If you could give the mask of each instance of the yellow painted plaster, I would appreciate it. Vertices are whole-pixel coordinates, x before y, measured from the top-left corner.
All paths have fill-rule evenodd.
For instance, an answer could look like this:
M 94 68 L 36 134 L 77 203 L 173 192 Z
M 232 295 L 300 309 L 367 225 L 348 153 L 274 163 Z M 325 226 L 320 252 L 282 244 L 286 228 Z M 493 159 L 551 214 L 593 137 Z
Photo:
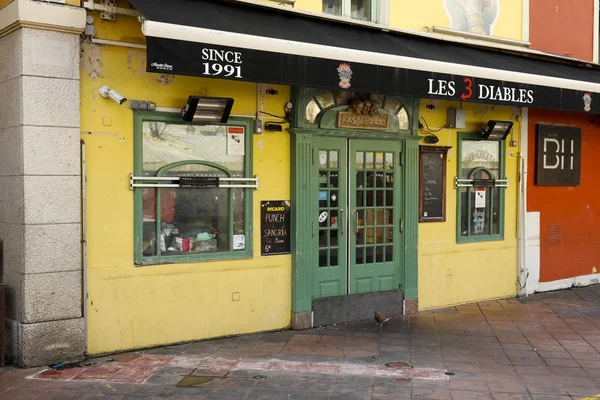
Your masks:
M 133 112 L 126 103 L 120 106 L 98 95 L 98 87 L 108 85 L 130 99 L 155 101 L 158 107 L 181 108 L 190 94 L 235 97 L 232 114 L 256 115 L 257 85 L 252 83 L 153 74 L 145 72 L 145 50 L 88 44 L 83 47 L 81 68 L 81 128 L 86 147 L 87 169 L 87 217 L 88 345 L 89 355 L 234 334 L 285 328 L 290 324 L 291 302 L 291 259 L 289 255 L 260 257 L 259 235 L 255 235 L 253 246 L 254 258 L 246 260 L 135 267 L 133 263 L 133 192 L 128 189 L 129 174 L 133 171 Z M 254 173 L 260 177 L 260 189 L 254 193 L 254 232 L 259 233 L 260 200 L 290 199 L 290 174 L 289 133 L 279 133 L 267 133 L 253 136 Z M 97 19 L 98 38 L 128 41 L 140 39 L 140 24 L 134 19 L 119 16 L 116 22 L 104 23 Z M 288 86 L 272 86 L 280 92 L 277 96 L 264 96 L 264 111 L 280 115 L 290 94 Z
M 454 181 L 457 174 L 457 130 L 444 130 L 436 134 L 440 140 L 437 145 L 453 147 L 448 154 L 446 184 L 447 188 L 446 205 L 446 222 L 419 223 L 419 308 L 422 310 L 481 300 L 512 296 L 517 294 L 517 213 L 519 149 L 510 147 L 506 140 L 506 175 L 510 183 L 505 196 L 505 228 L 503 241 L 457 244 L 456 238 L 457 214 L 456 209 L 457 199 Z M 512 120 L 515 124 L 512 131 L 517 141 L 521 125 L 517 122 L 519 109 L 511 107 L 489 106 L 463 103 L 462 108 L 466 109 L 467 123 L 466 133 L 480 130 L 489 119 Z M 460 103 L 444 102 L 422 99 L 420 113 L 432 129 L 444 126 L 446 122 L 446 109 L 452 107 L 461 109 Z M 427 109 L 426 104 L 434 104 L 440 107 L 436 110 Z

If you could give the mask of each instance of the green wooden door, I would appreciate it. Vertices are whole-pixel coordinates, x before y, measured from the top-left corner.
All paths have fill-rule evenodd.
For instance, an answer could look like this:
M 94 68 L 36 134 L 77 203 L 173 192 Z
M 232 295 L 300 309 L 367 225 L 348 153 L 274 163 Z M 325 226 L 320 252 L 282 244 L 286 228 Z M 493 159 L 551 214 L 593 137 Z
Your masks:
M 401 254 L 401 173 L 400 168 L 401 144 L 397 142 L 388 142 L 319 137 L 314 139 L 313 176 L 317 176 L 311 189 L 314 204 L 312 217 L 314 258 L 313 263 L 313 298 L 318 298 L 398 289 L 403 270 L 403 258 Z
M 401 198 L 402 192 L 400 164 L 402 145 L 397 142 L 381 142 L 361 140 L 350 140 L 349 153 L 350 201 L 351 231 L 349 247 L 349 293 L 354 294 L 398 289 L 403 270 L 403 259 L 401 253 L 402 205 Z
M 315 269 L 313 285 L 313 298 L 318 298 L 345 295 L 347 291 L 347 180 L 347 140 L 343 138 L 315 138 L 313 142 L 315 151 L 313 158 L 313 175 L 318 177 L 311 190 L 315 205 L 312 225 L 313 229 L 313 248 L 317 249 L 314 263 Z

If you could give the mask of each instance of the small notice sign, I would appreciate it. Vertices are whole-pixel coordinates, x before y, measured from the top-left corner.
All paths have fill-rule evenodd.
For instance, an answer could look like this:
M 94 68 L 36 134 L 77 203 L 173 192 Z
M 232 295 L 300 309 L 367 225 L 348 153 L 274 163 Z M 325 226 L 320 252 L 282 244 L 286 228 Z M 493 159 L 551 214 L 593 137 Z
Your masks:
M 290 241 L 290 211 L 291 209 L 289 201 L 261 201 L 261 255 L 266 256 L 273 255 L 290 254 L 291 250 Z
M 245 127 L 232 127 L 227 127 L 227 155 L 232 156 L 241 155 L 241 156 L 245 155 Z
M 475 208 L 485 208 L 486 206 L 486 188 L 480 187 L 476 187 L 475 190 Z

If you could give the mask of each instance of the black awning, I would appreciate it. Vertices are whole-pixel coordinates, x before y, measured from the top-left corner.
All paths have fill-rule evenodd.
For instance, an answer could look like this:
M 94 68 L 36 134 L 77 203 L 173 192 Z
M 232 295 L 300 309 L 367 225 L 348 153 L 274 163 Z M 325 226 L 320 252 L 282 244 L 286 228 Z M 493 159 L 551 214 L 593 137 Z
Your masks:
M 414 35 L 398 33 L 249 4 L 222 0 L 130 0 L 146 20 L 143 27 L 147 40 L 147 71 L 154 72 L 321 88 L 340 88 L 356 91 L 529 107 L 590 112 L 599 108 L 592 100 L 600 90 L 600 68 L 582 63 L 544 60 Z

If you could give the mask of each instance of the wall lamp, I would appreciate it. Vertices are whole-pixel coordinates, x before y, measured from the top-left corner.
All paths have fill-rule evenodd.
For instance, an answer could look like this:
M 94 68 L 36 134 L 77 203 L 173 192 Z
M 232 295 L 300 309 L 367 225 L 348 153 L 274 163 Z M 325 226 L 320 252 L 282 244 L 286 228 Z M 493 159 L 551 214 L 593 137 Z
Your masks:
M 500 141 L 505 140 L 507 136 L 510 132 L 513 126 L 513 122 L 508 121 L 504 121 L 490 120 L 482 131 L 481 135 L 484 139 L 494 141 Z
M 208 122 L 227 123 L 234 102 L 234 98 L 207 97 L 201 96 L 189 96 L 187 103 L 182 109 L 181 113 L 184 121 L 193 122 Z

